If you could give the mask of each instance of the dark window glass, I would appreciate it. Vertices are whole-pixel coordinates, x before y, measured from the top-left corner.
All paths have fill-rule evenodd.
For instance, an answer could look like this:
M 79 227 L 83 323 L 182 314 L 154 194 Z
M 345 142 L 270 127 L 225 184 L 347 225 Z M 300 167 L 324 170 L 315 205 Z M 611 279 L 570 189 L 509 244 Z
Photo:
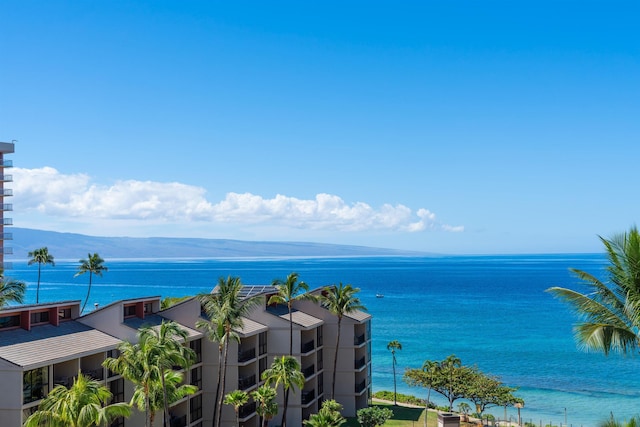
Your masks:
M 199 390 L 200 389 L 202 388 L 202 367 L 196 367 L 191 370 L 191 385 L 197 386 Z
M 131 305 L 129 306 L 125 306 L 124 309 L 124 317 L 128 317 L 135 316 L 136 314 L 136 309 L 135 305 Z
M 70 319 L 71 317 L 71 309 L 69 308 L 58 309 L 58 315 L 60 320 Z
M 202 394 L 194 396 L 191 400 L 190 398 L 190 412 L 191 422 L 198 420 L 202 418 Z
M 262 355 L 267 353 L 267 332 L 263 332 L 259 334 L 259 355 Z
M 190 342 L 190 348 L 195 352 L 196 356 L 194 363 L 198 363 L 202 362 L 202 342 L 201 338 L 196 340 Z
M 47 311 L 43 312 L 39 312 L 31 313 L 31 324 L 35 324 L 49 322 L 49 313 L 50 312 Z
M 0 329 L 13 327 L 20 326 L 20 315 L 11 315 L 13 316 L 8 316 L 0 317 Z
M 323 326 L 321 326 L 317 328 L 317 344 L 318 346 L 322 346 L 323 344 Z
M 29 403 L 44 398 L 48 389 L 48 367 L 44 367 L 24 372 L 23 377 L 23 403 Z

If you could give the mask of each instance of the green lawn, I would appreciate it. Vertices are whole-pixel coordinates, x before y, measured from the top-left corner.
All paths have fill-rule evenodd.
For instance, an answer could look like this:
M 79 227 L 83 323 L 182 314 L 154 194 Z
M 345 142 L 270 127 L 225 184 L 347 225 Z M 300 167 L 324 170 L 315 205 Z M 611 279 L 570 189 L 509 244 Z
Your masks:
M 376 403 L 372 406 L 383 406 L 392 409 L 394 416 L 383 425 L 393 427 L 422 427 L 424 422 L 423 415 L 425 411 L 421 408 L 415 408 L 400 406 L 395 406 L 392 404 L 380 403 Z M 437 427 L 437 415 L 433 412 L 429 412 L 427 422 L 427 427 Z M 346 427 L 360 427 L 360 426 L 356 418 L 349 418 L 343 426 Z

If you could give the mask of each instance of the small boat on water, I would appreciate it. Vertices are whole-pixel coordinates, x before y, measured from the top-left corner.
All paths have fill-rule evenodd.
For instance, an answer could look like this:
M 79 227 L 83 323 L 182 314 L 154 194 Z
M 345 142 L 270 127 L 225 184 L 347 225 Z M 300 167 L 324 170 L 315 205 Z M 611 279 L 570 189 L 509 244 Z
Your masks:
M 384 294 L 376 293 L 376 298 L 384 298 Z

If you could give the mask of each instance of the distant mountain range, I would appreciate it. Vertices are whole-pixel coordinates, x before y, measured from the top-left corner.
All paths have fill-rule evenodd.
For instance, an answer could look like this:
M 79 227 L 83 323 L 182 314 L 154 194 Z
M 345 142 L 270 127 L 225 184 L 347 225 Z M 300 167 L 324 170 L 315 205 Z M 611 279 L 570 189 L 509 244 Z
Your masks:
M 248 241 L 221 239 L 153 237 L 145 238 L 119 237 L 103 237 L 12 227 L 6 231 L 13 233 L 13 240 L 6 242 L 6 246 L 13 248 L 13 259 L 27 259 L 30 251 L 46 246 L 51 254 L 57 259 L 74 259 L 86 258 L 87 253 L 99 253 L 102 258 L 195 258 L 240 257 L 305 256 L 425 256 L 427 253 L 370 247 L 302 242 Z

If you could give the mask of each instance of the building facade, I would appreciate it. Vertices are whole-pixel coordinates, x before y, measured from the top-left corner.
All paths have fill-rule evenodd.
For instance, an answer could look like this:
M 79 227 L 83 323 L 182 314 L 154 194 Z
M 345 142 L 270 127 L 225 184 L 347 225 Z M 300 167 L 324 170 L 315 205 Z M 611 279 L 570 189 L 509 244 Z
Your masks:
M 5 270 L 11 268 L 11 265 L 5 261 L 5 254 L 12 254 L 12 248 L 5 245 L 5 240 L 12 240 L 12 234 L 5 231 L 7 227 L 12 225 L 12 219 L 6 214 L 13 209 L 11 204 L 6 203 L 7 198 L 12 196 L 12 190 L 6 187 L 6 183 L 12 182 L 12 176 L 7 173 L 7 169 L 12 167 L 12 161 L 5 158 L 6 155 L 14 152 L 14 143 L 0 142 L 0 269 Z
M 205 334 L 196 328 L 196 321 L 203 319 L 201 306 L 197 298 L 190 298 L 164 310 L 160 309 L 160 296 L 114 302 L 80 317 L 80 300 L 11 307 L 0 309 L 0 396 L 0 425 L 20 426 L 56 384 L 70 386 L 78 370 L 107 385 L 114 395 L 114 401 L 130 401 L 134 386 L 116 374 L 101 367 L 106 357 L 117 357 L 117 346 L 124 341 L 136 342 L 138 329 L 144 325 L 156 326 L 168 320 L 177 322 L 188 334 L 185 344 L 197 354 L 196 361 L 184 375 L 187 382 L 198 387 L 198 392 L 171 405 L 171 427 L 198 427 L 211 425 L 218 368 L 218 343 L 209 341 Z M 290 326 L 293 325 L 293 355 L 300 363 L 305 379 L 303 388 L 290 393 L 287 414 L 287 424 L 294 426 L 318 411 L 323 401 L 330 398 L 337 319 L 317 302 L 295 301 L 291 324 L 286 308 L 266 305 L 269 298 L 276 290 L 270 286 L 246 287 L 246 295 L 257 295 L 261 302 L 243 320 L 243 326 L 236 331 L 240 342 L 231 341 L 228 354 L 225 393 L 238 389 L 249 393 L 262 385 L 261 375 L 271 364 L 275 357 L 288 354 Z M 359 311 L 343 317 L 337 371 L 336 398 L 344 407 L 343 416 L 355 416 L 357 410 L 367 406 L 371 390 L 371 340 L 370 315 Z M 255 404 L 251 400 L 240 409 L 240 426 L 259 427 L 261 421 L 255 411 Z M 144 413 L 135 411 L 130 418 L 117 420 L 113 427 L 144 426 Z M 235 411 L 228 405 L 223 406 L 222 425 L 235 425 Z M 164 415 L 159 411 L 156 415 L 156 424 L 160 426 Z M 269 425 L 279 425 L 282 417 L 276 416 Z M 279 388 L 278 395 L 281 415 L 283 393 Z

